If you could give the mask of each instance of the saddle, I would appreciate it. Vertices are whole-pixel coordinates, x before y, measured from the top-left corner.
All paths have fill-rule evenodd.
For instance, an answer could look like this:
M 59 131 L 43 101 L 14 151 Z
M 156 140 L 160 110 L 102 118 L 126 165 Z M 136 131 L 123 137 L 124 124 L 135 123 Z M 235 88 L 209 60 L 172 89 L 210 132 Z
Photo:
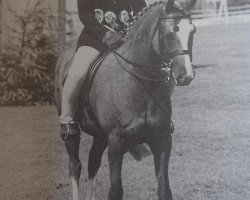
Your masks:
M 106 52 L 106 53 L 100 55 L 97 59 L 93 61 L 89 67 L 88 71 L 85 78 L 83 86 L 84 90 L 84 95 L 83 93 L 84 99 L 86 99 L 92 87 L 95 77 L 96 74 L 100 66 L 109 53 L 110 52 Z

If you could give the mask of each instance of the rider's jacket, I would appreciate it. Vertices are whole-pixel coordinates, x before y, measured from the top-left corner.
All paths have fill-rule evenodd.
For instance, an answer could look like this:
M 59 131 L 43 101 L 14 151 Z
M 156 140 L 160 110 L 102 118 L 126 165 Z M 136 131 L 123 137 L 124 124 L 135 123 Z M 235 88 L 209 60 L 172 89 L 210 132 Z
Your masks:
M 132 20 L 132 16 L 137 14 L 142 8 L 146 6 L 145 0 L 78 0 L 78 9 L 79 17 L 81 21 L 84 26 L 84 28 L 79 38 L 78 43 L 78 47 L 85 45 L 93 47 L 102 52 L 106 47 L 101 41 L 109 29 L 113 29 L 122 33 L 124 33 Z

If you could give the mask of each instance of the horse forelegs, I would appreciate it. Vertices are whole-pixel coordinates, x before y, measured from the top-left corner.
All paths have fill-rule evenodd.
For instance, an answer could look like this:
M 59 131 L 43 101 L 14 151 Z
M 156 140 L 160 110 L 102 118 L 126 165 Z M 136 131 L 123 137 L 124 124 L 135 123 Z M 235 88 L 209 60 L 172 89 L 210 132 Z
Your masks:
M 171 150 L 171 137 L 169 133 L 168 136 L 164 145 L 164 148 L 161 153 L 160 158 L 161 159 L 159 172 L 157 176 L 158 182 L 158 196 L 159 200 L 172 200 L 172 195 L 169 183 L 168 170 L 169 161 Z
M 159 144 L 155 143 L 149 143 L 149 146 L 153 154 L 154 160 L 155 172 L 157 178 L 159 173 L 161 162 L 161 150 L 160 152 Z
M 94 137 L 92 146 L 89 153 L 88 172 L 88 176 L 87 191 L 86 200 L 94 200 L 95 198 L 95 186 L 96 184 L 95 177 L 100 167 L 103 153 L 107 147 L 108 143 L 108 142 L 107 138 L 104 138 Z
M 158 175 L 158 193 L 157 191 L 159 200 L 172 200 L 172 195 L 169 183 L 168 171 L 169 157 L 169 153 L 165 152 L 164 152 L 162 153 L 161 154 L 161 164 L 160 169 Z
M 123 156 L 122 143 L 119 137 L 113 133 L 109 136 L 108 153 L 109 161 L 110 177 L 111 183 L 109 193 L 109 200 L 122 200 L 123 196 L 123 192 L 121 175 L 122 165 Z
M 73 200 L 79 200 L 79 180 L 81 172 L 81 166 L 82 168 L 81 162 L 79 158 L 79 151 L 80 139 L 78 138 L 72 138 L 74 139 L 67 140 L 65 141 L 65 145 L 67 152 L 68 152 L 70 161 L 69 162 L 69 173 L 71 178 L 72 188 L 72 192 Z

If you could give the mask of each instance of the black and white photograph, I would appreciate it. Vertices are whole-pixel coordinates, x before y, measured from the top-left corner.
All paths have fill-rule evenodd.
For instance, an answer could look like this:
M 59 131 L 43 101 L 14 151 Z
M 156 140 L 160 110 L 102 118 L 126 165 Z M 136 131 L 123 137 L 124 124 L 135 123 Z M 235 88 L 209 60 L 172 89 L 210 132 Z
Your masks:
M 0 0 L 0 181 L 0 200 L 250 200 L 250 194 L 250 0 L 57 0 Z

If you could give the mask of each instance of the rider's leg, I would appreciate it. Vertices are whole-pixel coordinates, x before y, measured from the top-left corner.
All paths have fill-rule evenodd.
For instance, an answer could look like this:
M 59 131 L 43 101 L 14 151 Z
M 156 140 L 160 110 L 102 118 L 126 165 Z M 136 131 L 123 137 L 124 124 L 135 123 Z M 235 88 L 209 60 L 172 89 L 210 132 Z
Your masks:
M 82 46 L 77 50 L 68 75 L 62 92 L 62 113 L 60 117 L 60 120 L 61 124 L 67 124 L 71 121 L 73 121 L 76 113 L 77 105 L 78 107 L 78 102 L 77 102 L 81 88 L 90 64 L 97 58 L 100 53 L 99 51 L 91 47 L 87 46 Z
M 74 58 L 62 92 L 62 113 L 60 117 L 61 127 L 61 136 L 64 141 L 65 139 L 65 145 L 70 159 L 69 164 L 69 173 L 71 178 L 73 195 L 74 200 L 79 200 L 79 195 L 78 187 L 81 170 L 81 162 L 79 158 L 80 131 L 79 123 L 73 121 L 75 117 L 76 111 L 78 104 L 78 99 L 86 73 L 88 69 L 90 64 L 98 57 L 99 53 L 96 49 L 87 46 L 83 46 L 78 49 Z

